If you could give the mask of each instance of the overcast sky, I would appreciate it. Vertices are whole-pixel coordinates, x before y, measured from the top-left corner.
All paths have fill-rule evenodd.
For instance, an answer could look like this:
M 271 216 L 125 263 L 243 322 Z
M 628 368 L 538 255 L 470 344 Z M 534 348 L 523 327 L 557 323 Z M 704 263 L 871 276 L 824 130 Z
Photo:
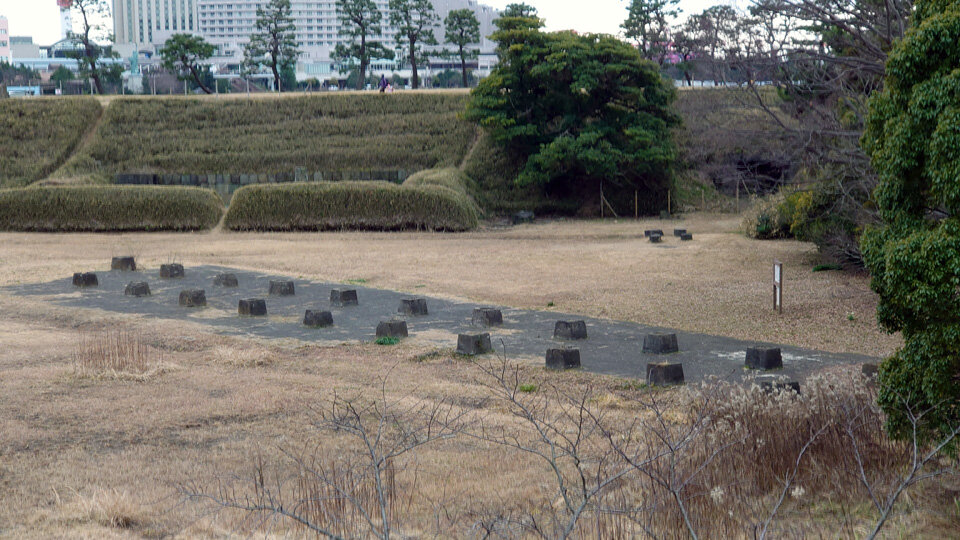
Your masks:
M 526 0 L 527 3 L 537 8 L 541 17 L 546 20 L 548 30 L 574 29 L 580 32 L 600 32 L 616 34 L 620 32 L 619 25 L 625 19 L 628 0 Z M 22 36 L 32 36 L 35 42 L 46 46 L 60 39 L 59 9 L 55 0 L 0 0 L 0 15 L 6 16 L 9 21 L 11 35 Z M 733 3 L 734 0 L 680 0 L 680 8 L 685 13 L 696 13 L 714 4 Z M 481 0 L 482 3 L 501 9 L 517 0 Z

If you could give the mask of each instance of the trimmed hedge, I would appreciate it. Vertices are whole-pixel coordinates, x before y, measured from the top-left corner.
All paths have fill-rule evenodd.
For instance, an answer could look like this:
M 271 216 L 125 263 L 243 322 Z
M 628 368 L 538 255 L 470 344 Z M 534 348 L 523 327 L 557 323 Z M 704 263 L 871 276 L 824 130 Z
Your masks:
M 163 230 L 184 231 L 209 229 L 215 227 L 223 214 L 224 207 L 221 198 L 211 190 L 189 187 L 135 186 L 91 186 L 53 186 L 0 190 L 0 230 L 14 231 L 68 232 L 91 231 L 158 231 Z
M 454 167 L 439 169 L 429 169 L 416 173 L 405 180 L 402 185 L 406 187 L 414 187 L 437 186 L 444 187 L 464 195 L 468 201 L 478 214 L 482 214 L 482 211 L 472 195 L 476 191 L 475 184 L 465 173 Z
M 467 195 L 442 186 L 400 186 L 386 182 L 360 182 L 268 184 L 245 186 L 235 192 L 225 219 L 225 227 L 234 230 L 280 231 L 308 231 L 346 229 L 371 230 L 400 230 L 404 229 L 458 231 L 473 229 L 478 225 L 478 216 L 475 205 Z
M 22 186 L 41 179 L 50 174 L 68 158 L 82 139 L 86 130 L 95 123 L 101 112 L 100 104 L 93 98 L 46 98 L 34 100 L 19 100 L 9 99 L 0 101 L 0 186 L 9 187 Z

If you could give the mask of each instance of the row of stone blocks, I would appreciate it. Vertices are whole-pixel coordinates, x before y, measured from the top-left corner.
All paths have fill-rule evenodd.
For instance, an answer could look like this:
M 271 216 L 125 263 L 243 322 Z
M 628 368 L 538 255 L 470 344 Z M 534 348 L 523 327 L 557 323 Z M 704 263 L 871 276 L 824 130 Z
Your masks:
M 120 173 L 115 176 L 115 183 L 127 185 L 175 185 L 198 186 L 229 185 L 243 185 L 269 183 L 275 183 L 337 181 L 383 181 L 402 183 L 409 175 L 408 171 L 400 170 L 354 171 L 324 171 L 308 172 L 302 168 L 291 172 L 283 172 L 271 174 L 196 174 L 183 175 L 177 174 Z
M 644 230 L 644 236 L 652 243 L 661 243 L 665 233 L 660 229 L 652 229 L 650 230 Z M 679 238 L 683 241 L 689 241 L 693 239 L 693 236 L 684 229 L 674 229 L 674 236 Z

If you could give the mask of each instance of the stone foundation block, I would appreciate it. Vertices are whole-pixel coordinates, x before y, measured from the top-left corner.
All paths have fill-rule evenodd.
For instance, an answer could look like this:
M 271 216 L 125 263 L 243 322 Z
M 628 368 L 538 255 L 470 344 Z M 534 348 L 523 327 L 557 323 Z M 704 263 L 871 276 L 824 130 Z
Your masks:
M 458 334 L 458 343 L 456 352 L 459 354 L 472 356 L 485 354 L 492 351 L 492 345 L 489 332 L 480 334 Z
M 306 310 L 304 316 L 303 323 L 305 326 L 318 328 L 321 327 L 327 327 L 333 325 L 333 318 L 331 312 L 327 311 L 313 310 Z
M 676 334 L 670 333 L 656 333 L 645 335 L 642 352 L 650 354 L 666 354 L 678 352 L 678 343 Z
M 349 289 L 349 290 L 335 289 L 331 291 L 330 298 L 330 304 L 336 307 L 354 306 L 358 305 L 358 295 L 356 290 Z
M 131 256 L 123 256 L 119 257 L 113 257 L 111 261 L 111 270 L 132 271 L 136 271 L 137 267 L 136 268 L 135 258 Z
M 85 273 L 73 273 L 72 284 L 77 287 L 94 287 L 98 286 L 98 279 L 95 273 L 89 272 Z
M 240 299 L 238 306 L 238 314 L 244 316 L 267 316 L 267 307 L 264 299 Z
M 391 320 L 389 321 L 383 321 L 378 324 L 376 331 L 376 337 L 379 338 L 385 337 L 394 338 L 404 338 L 408 337 L 408 330 L 406 321 L 400 320 Z
M 781 349 L 779 348 L 748 348 L 746 351 L 745 366 L 751 369 L 768 370 L 775 369 L 779 369 L 783 367 Z
M 675 385 L 684 383 L 684 373 L 681 363 L 661 362 L 656 363 L 648 363 L 646 367 L 646 376 L 647 384 L 653 386 L 664 386 Z
M 555 325 L 554 336 L 555 339 L 573 340 L 580 340 L 587 339 L 587 329 L 585 321 L 557 321 Z
M 473 309 L 472 322 L 473 326 L 499 326 L 503 324 L 503 319 L 501 309 L 483 307 L 485 308 L 477 308 Z
M 147 282 L 130 282 L 125 286 L 124 294 L 128 296 L 140 297 L 151 296 L 151 291 Z
M 548 349 L 546 354 L 545 365 L 547 369 L 562 370 L 581 368 L 581 364 L 580 353 L 579 349 L 559 348 L 554 349 Z
M 295 296 L 295 286 L 293 281 L 283 280 L 271 280 L 269 286 L 269 295 L 274 296 Z
M 206 300 L 205 291 L 201 289 L 195 289 L 191 290 L 184 290 L 179 293 L 179 305 L 185 307 L 201 307 L 206 306 Z
M 170 264 L 162 264 L 160 267 L 160 278 L 183 278 L 185 274 L 184 268 L 181 264 L 175 263 Z
M 415 299 L 402 299 L 399 307 L 398 312 L 405 315 L 418 316 L 423 316 L 428 315 L 428 310 L 426 300 L 421 298 Z

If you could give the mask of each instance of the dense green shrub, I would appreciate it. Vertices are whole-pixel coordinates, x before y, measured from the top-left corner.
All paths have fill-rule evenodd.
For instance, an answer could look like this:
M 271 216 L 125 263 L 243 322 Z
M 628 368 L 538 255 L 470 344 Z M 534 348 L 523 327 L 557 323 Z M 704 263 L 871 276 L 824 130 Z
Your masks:
M 76 231 L 148 231 L 171 230 L 180 231 L 210 229 L 218 223 L 223 213 L 223 203 L 217 194 L 210 190 L 188 187 L 134 186 L 58 186 L 54 187 L 34 187 L 0 190 L 0 230 L 17 231 L 69 232 Z
M 495 214 L 507 214 L 520 210 L 527 210 L 542 214 L 574 214 L 582 203 L 577 201 L 548 196 L 541 185 L 518 185 L 516 180 L 523 164 L 522 159 L 499 145 L 488 134 L 483 134 L 465 160 L 463 166 L 463 172 L 476 186 L 475 197 L 478 203 L 485 211 Z
M 292 172 L 299 167 L 312 171 L 398 169 L 411 171 L 458 165 L 476 137 L 476 128 L 458 117 L 466 102 L 465 94 L 444 93 L 436 94 L 354 94 L 252 99 L 169 98 L 130 98 L 113 100 L 92 143 L 67 164 L 68 174 L 96 172 L 149 172 L 183 174 L 240 174 Z
M 758 200 L 751 212 L 748 213 L 742 224 L 743 232 L 752 238 L 761 239 L 776 239 L 793 237 L 791 226 L 793 215 L 793 206 L 791 198 L 782 192 L 777 194 L 768 196 Z
M 474 205 L 468 195 L 443 186 L 400 186 L 386 182 L 322 182 L 316 183 L 266 184 L 245 186 L 235 192 L 225 219 L 225 227 L 234 230 L 272 231 L 349 229 L 372 230 L 400 230 L 405 229 L 459 231 L 475 228 L 478 224 L 478 216 Z
M 648 215 L 666 208 L 676 150 L 670 130 L 680 119 L 670 108 L 677 91 L 664 80 L 657 65 L 642 58 L 636 48 L 610 35 L 580 35 L 570 32 L 542 33 L 543 20 L 517 12 L 496 20 L 497 31 L 490 37 L 497 42 L 498 65 L 471 93 L 465 117 L 478 123 L 502 147 L 518 154 L 523 164 L 516 181 L 522 185 L 538 185 L 555 197 L 599 208 L 601 188 L 612 205 L 622 212 L 634 211 L 635 192 L 639 192 L 640 211 Z
M 888 332 L 901 331 L 905 345 L 883 363 L 880 372 L 880 403 L 888 415 L 888 427 L 894 435 L 909 439 L 914 433 L 907 407 L 916 412 L 932 409 L 919 423 L 920 436 L 927 440 L 947 435 L 960 424 L 960 179 L 960 46 L 960 3 L 956 0 L 922 0 L 917 3 L 910 30 L 891 52 L 886 67 L 887 78 L 885 89 L 871 99 L 867 130 L 862 140 L 880 180 L 874 194 L 883 225 L 865 231 L 862 241 L 863 256 L 872 276 L 872 288 L 879 294 L 878 321 Z
M 53 99 L 21 100 L 7 99 L 0 102 L 0 186 L 7 187 L 22 186 L 44 178 L 65 161 L 75 149 L 87 129 L 95 123 L 101 112 L 100 104 L 92 98 L 57 98 Z

